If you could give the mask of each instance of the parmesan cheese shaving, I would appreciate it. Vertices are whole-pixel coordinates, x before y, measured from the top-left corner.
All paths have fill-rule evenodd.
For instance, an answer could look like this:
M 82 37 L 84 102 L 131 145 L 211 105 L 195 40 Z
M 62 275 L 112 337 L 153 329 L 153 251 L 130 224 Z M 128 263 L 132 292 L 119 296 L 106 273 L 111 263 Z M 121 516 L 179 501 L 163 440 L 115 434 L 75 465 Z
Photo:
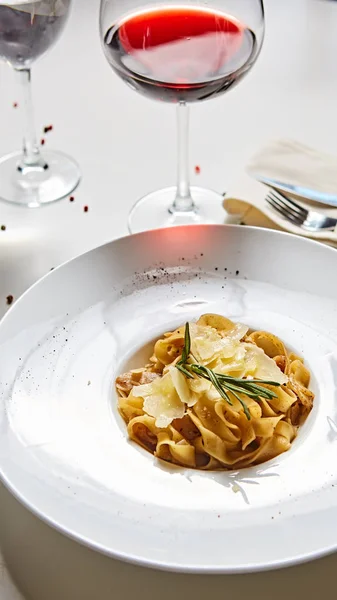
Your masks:
M 172 381 L 171 373 L 170 372 L 161 378 L 155 380 L 150 384 L 143 385 L 133 388 L 133 397 L 140 397 L 144 399 L 144 403 L 143 408 L 146 413 L 156 419 L 156 426 L 160 428 L 166 428 L 174 419 L 178 419 L 183 417 L 185 413 L 185 404 L 181 400 Z

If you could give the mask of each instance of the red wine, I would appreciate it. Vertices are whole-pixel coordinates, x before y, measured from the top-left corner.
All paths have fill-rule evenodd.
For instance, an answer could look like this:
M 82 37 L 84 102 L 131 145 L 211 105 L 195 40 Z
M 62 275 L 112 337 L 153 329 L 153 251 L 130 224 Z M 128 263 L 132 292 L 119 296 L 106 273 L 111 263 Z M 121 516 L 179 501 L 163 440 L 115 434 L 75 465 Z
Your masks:
M 0 5 L 0 57 L 16 68 L 22 68 L 29 67 L 33 60 L 45 52 L 54 42 L 61 32 L 66 20 L 70 3 L 70 0 L 62 0 L 62 4 L 43 0 L 32 0 L 32 2 L 14 2 L 4 5 Z
M 161 100 L 179 102 L 190 102 L 203 100 L 224 92 L 240 80 L 253 64 L 258 54 L 255 34 L 237 20 L 223 13 L 200 7 L 176 6 L 145 10 L 131 15 L 110 28 L 105 35 L 104 44 L 105 52 L 110 64 L 118 74 L 137 91 Z

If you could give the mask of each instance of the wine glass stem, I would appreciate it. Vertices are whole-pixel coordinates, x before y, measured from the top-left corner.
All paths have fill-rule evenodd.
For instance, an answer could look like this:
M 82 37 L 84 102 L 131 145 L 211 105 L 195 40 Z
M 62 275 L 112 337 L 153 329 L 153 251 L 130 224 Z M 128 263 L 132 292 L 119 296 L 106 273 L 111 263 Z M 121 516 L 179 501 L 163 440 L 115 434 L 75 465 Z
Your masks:
M 180 102 L 177 108 L 178 141 L 178 179 L 176 195 L 171 211 L 172 213 L 177 212 L 191 212 L 195 211 L 195 205 L 191 195 L 189 175 L 189 108 L 184 102 Z
M 16 69 L 22 88 L 22 92 L 24 116 L 24 129 L 23 152 L 22 163 L 18 168 L 41 166 L 42 159 L 35 133 L 34 114 L 31 87 L 31 69 Z

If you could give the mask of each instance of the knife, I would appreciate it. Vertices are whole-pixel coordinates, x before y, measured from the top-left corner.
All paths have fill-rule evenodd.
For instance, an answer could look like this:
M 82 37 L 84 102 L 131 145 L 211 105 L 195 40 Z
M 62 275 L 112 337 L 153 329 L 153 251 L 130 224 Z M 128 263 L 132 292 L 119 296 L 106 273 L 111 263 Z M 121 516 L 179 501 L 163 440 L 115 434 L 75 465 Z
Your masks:
M 310 200 L 319 203 L 330 206 L 337 207 L 337 189 L 336 194 L 332 194 L 316 191 L 312 189 L 297 185 L 288 184 L 286 183 L 262 176 L 256 173 L 252 173 L 256 179 L 265 184 L 276 189 L 293 194 L 301 198 Z

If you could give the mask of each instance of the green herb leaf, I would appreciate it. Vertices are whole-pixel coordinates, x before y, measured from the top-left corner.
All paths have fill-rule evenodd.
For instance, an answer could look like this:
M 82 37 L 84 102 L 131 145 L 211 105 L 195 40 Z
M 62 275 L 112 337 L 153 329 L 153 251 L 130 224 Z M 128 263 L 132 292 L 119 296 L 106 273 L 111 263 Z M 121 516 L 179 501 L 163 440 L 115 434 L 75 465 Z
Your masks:
M 189 357 L 190 353 L 191 345 L 190 332 L 189 327 L 189 323 L 187 322 L 185 327 L 185 331 L 184 346 L 182 353 L 182 363 L 186 363 Z
M 192 379 L 193 379 L 193 375 L 186 369 L 184 365 L 180 362 L 175 365 L 177 369 L 187 377 L 187 378 Z
M 232 391 L 233 395 L 235 396 L 242 406 L 245 414 L 248 420 L 251 420 L 251 414 L 248 408 L 246 403 L 243 400 L 236 392 Z

